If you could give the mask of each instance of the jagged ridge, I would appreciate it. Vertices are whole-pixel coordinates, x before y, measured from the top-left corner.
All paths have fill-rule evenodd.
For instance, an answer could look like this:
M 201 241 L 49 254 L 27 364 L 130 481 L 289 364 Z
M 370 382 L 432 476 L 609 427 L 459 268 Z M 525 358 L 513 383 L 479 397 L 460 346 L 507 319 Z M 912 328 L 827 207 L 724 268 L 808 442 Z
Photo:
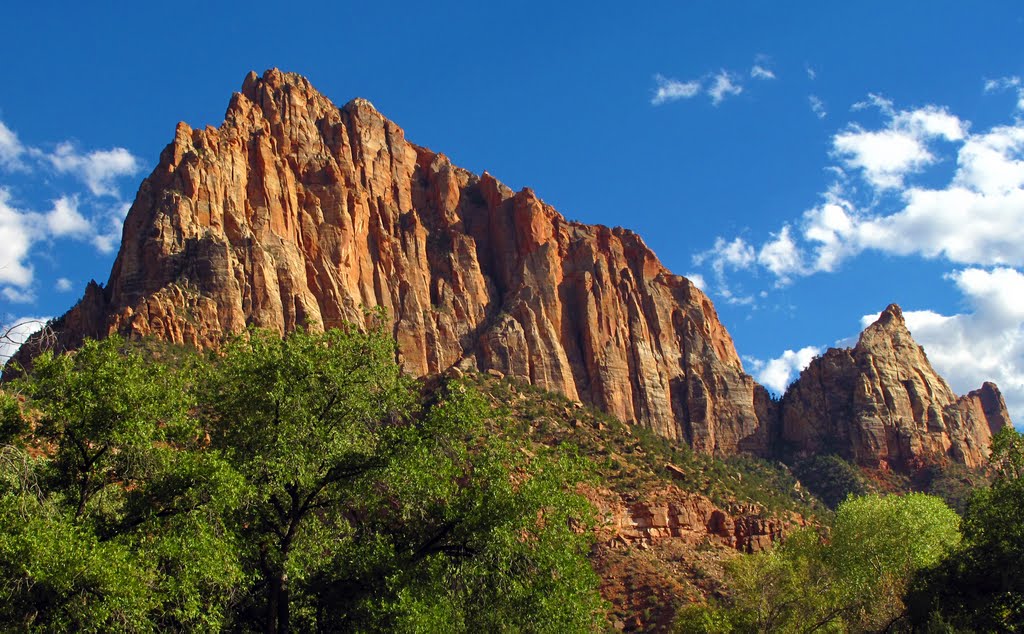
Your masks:
M 929 460 L 944 456 L 973 468 L 985 462 L 991 434 L 1011 424 L 1005 403 L 995 384 L 985 383 L 980 389 L 958 398 L 932 367 L 924 351 L 911 337 L 899 306 L 892 304 L 864 331 L 853 349 L 830 349 L 821 357 L 813 360 L 787 392 L 781 402 L 782 438 L 787 445 L 802 455 L 835 452 L 864 466 L 911 470 Z
M 127 217 L 121 247 L 106 287 L 91 285 L 84 299 L 61 320 L 61 344 L 72 347 L 84 336 L 99 337 L 113 332 L 209 346 L 250 324 L 286 332 L 304 322 L 329 327 L 363 319 L 363 306 L 383 306 L 392 320 L 404 368 L 417 376 L 442 371 L 456 363 L 496 370 L 604 408 L 623 420 L 638 422 L 705 452 L 763 451 L 769 397 L 744 371 L 730 338 L 706 296 L 689 281 L 666 270 L 638 236 L 628 230 L 570 223 L 528 189 L 515 193 L 486 173 L 479 177 L 452 165 L 445 156 L 407 142 L 401 129 L 360 98 L 339 109 L 300 76 L 272 70 L 259 77 L 251 73 L 231 101 L 221 127 L 194 130 L 182 122 L 154 171 L 143 183 Z
M 982 461 L 990 432 L 1009 420 L 996 387 L 990 384 L 958 401 L 905 331 L 889 333 L 884 355 L 875 350 L 871 326 L 853 351 L 830 351 L 808 369 L 779 405 L 745 373 L 731 339 L 707 297 L 687 279 L 671 274 L 637 235 L 627 230 L 569 222 L 527 188 L 515 193 L 487 173 L 479 177 L 453 165 L 445 156 L 408 142 L 403 131 L 362 98 L 338 108 L 300 76 L 275 70 L 249 75 L 231 101 L 221 127 L 196 130 L 181 122 L 153 172 L 142 184 L 127 217 L 121 247 L 105 288 L 91 282 L 82 300 L 57 323 L 59 346 L 72 349 L 85 337 L 151 336 L 205 348 L 250 325 L 287 331 L 305 323 L 318 328 L 365 321 L 364 307 L 383 306 L 391 320 L 404 368 L 415 376 L 437 373 L 455 365 L 495 370 L 583 401 L 705 453 L 772 453 L 779 442 L 806 453 L 833 449 L 867 463 L 892 460 L 900 466 L 915 456 L 934 452 L 974 466 Z M 896 370 L 879 374 L 874 359 L 885 357 Z

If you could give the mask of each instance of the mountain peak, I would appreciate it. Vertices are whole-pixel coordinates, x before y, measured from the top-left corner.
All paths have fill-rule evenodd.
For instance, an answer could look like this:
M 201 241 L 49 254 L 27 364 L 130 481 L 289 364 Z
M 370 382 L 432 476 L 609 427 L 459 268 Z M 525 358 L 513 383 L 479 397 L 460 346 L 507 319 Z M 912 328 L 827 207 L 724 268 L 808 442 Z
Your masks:
M 356 98 L 340 109 L 301 76 L 271 68 L 260 75 L 251 71 L 233 96 L 221 127 L 196 129 L 181 123 L 150 176 L 143 182 L 125 220 L 122 244 L 106 287 L 90 286 L 82 300 L 56 323 L 59 349 L 113 333 L 209 348 L 251 325 L 278 331 L 366 324 L 365 307 L 381 307 L 387 314 L 403 368 L 416 377 L 469 367 L 509 376 L 601 408 L 625 422 L 644 425 L 660 435 L 704 453 L 771 452 L 771 441 L 781 436 L 803 452 L 839 447 L 863 462 L 902 464 L 935 452 L 974 466 L 984 460 L 989 431 L 1006 411 L 994 386 L 957 400 L 906 330 L 900 307 L 889 305 L 852 350 L 832 351 L 813 362 L 779 404 L 744 371 L 731 338 L 706 294 L 666 269 L 638 235 L 623 229 L 569 222 L 528 187 L 516 193 L 486 172 L 478 177 L 455 166 L 442 155 L 406 141 L 403 130 L 379 114 L 367 100 Z M 18 353 L 24 362 L 39 342 Z
M 880 314 L 878 320 L 875 322 L 884 325 L 895 324 L 906 327 L 903 312 L 899 305 L 892 303 Z
M 705 453 L 765 449 L 770 418 L 767 393 L 743 372 L 741 362 L 708 297 L 691 285 L 680 282 L 632 232 L 569 222 L 527 187 L 517 194 L 488 174 L 476 177 L 435 152 L 408 142 L 401 128 L 381 116 L 368 100 L 356 98 L 339 109 L 300 75 L 271 69 L 247 74 L 219 129 L 180 127 L 127 214 L 121 248 L 104 291 L 86 296 L 62 321 L 64 346 L 113 332 L 208 347 L 250 324 L 283 332 L 307 325 L 326 328 L 365 321 L 364 307 L 382 307 L 389 316 L 403 369 L 416 376 L 443 372 L 455 365 L 498 372 L 600 407 L 623 420 L 643 425 Z
M 781 404 L 783 439 L 799 453 L 808 455 L 836 449 L 846 457 L 867 466 L 909 470 L 927 460 L 947 458 L 974 467 L 985 463 L 990 435 L 1008 423 L 1009 417 L 997 387 L 991 382 L 963 397 L 957 397 L 946 382 L 932 367 L 923 348 L 912 338 L 899 305 L 891 304 L 860 335 L 857 345 L 851 349 L 830 349 L 823 356 L 813 360 L 787 392 Z

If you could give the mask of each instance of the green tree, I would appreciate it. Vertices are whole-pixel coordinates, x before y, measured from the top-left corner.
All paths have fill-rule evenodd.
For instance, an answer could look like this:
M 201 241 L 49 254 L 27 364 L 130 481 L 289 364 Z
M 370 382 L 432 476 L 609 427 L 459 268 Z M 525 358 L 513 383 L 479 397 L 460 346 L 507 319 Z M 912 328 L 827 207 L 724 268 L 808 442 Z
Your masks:
M 395 363 L 395 344 L 384 332 L 349 329 L 320 335 L 298 332 L 285 337 L 254 331 L 228 345 L 203 380 L 200 411 L 212 441 L 243 479 L 242 500 L 234 520 L 246 549 L 246 563 L 259 577 L 243 620 L 273 632 L 300 629 L 420 630 L 438 627 L 480 631 L 521 622 L 526 629 L 548 630 L 592 624 L 599 613 L 595 577 L 586 560 L 586 538 L 570 528 L 570 517 L 582 519 L 587 512 L 579 497 L 567 494 L 564 461 L 539 457 L 531 461 L 484 432 L 482 403 L 462 386 L 438 396 L 433 403 L 420 404 L 417 390 Z
M 592 631 L 599 628 L 604 608 L 597 592 L 598 579 L 586 559 L 592 539 L 592 510 L 583 498 L 568 491 L 566 486 L 583 475 L 578 458 L 565 452 L 541 451 L 535 455 L 500 439 L 480 423 L 491 415 L 478 394 L 455 382 L 426 411 L 415 450 L 407 452 L 387 470 L 360 512 L 366 519 L 317 580 L 322 628 L 365 631 L 545 632 Z
M 248 332 L 207 357 L 179 356 L 173 369 L 145 357 L 118 338 L 87 343 L 76 354 L 40 356 L 11 392 L 0 392 L 0 621 L 14 628 L 72 631 L 288 630 L 433 631 L 585 631 L 597 629 L 604 611 L 588 561 L 590 508 L 570 487 L 582 472 L 581 462 L 565 449 L 529 451 L 504 440 L 481 397 L 461 384 L 431 391 L 403 376 L 395 360 L 395 343 L 384 332 L 347 330 L 321 334 Z
M 367 476 L 386 467 L 409 428 L 413 391 L 394 360 L 394 342 L 379 332 L 363 333 L 352 330 L 332 330 L 320 336 L 299 331 L 284 338 L 266 331 L 250 331 L 230 342 L 201 380 L 200 411 L 214 447 L 221 451 L 242 480 L 241 500 L 234 523 L 246 548 L 246 565 L 258 571 L 257 596 L 252 604 L 267 631 L 288 631 L 291 625 L 291 584 L 302 583 L 314 562 L 352 531 L 349 513 L 371 481 Z
M 835 520 L 827 537 L 807 528 L 794 534 L 773 551 L 737 559 L 728 567 L 732 595 L 726 603 L 691 607 L 681 612 L 676 624 L 679 631 L 794 632 L 836 631 L 883 631 L 893 627 L 904 615 L 903 595 L 915 572 L 941 561 L 959 540 L 958 516 L 940 500 L 920 493 L 901 496 L 850 498 L 838 507 Z
M 87 342 L 77 353 L 64 355 L 43 354 L 35 360 L 31 374 L 19 380 L 14 387 L 29 400 L 22 404 L 8 396 L 2 409 L 3 428 L 28 431 L 3 448 L 3 485 L 0 491 L 0 600 L 5 621 L 26 627 L 76 630 L 214 627 L 222 621 L 228 596 L 243 580 L 231 554 L 235 550 L 221 523 L 217 502 L 230 503 L 227 469 L 213 452 L 204 451 L 197 426 L 188 414 L 187 372 L 175 373 L 158 364 L 148 364 L 115 337 L 102 342 Z
M 939 620 L 961 630 L 1019 632 L 1024 631 L 1024 571 L 1021 566 L 1024 555 L 1024 436 L 1010 428 L 1004 428 L 992 438 L 990 461 L 996 476 L 991 486 L 976 492 L 969 501 L 963 522 L 964 539 L 961 547 L 940 564 L 920 574 L 907 600 L 913 622 L 920 627 Z

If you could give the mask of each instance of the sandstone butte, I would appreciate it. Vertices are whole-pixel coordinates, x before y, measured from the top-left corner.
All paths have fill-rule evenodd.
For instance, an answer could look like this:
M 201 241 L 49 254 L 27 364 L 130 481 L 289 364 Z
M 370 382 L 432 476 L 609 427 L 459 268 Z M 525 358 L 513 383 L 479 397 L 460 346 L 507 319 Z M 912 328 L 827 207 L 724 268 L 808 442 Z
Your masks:
M 390 319 L 404 369 L 417 376 L 473 367 L 502 373 L 591 404 L 701 452 L 771 454 L 784 442 L 802 453 L 835 449 L 868 465 L 937 453 L 972 466 L 982 462 L 991 432 L 1010 421 L 996 386 L 989 384 L 958 401 L 904 328 L 898 309 L 890 308 L 851 351 L 831 351 L 811 365 L 780 403 L 745 373 L 732 341 L 708 297 L 690 281 L 667 270 L 639 236 L 629 230 L 569 222 L 528 188 L 515 193 L 486 172 L 481 177 L 453 165 L 444 155 L 406 141 L 404 131 L 361 98 L 338 108 L 301 76 L 274 70 L 249 74 L 231 100 L 220 128 L 194 129 L 181 122 L 153 172 L 143 181 L 125 222 L 122 243 L 106 286 L 90 283 L 83 298 L 53 325 L 62 350 L 111 333 L 210 347 L 250 325 L 286 332 L 302 325 L 323 328 L 366 322 L 366 307 L 382 307 Z M 32 342 L 19 353 L 22 361 L 32 355 Z

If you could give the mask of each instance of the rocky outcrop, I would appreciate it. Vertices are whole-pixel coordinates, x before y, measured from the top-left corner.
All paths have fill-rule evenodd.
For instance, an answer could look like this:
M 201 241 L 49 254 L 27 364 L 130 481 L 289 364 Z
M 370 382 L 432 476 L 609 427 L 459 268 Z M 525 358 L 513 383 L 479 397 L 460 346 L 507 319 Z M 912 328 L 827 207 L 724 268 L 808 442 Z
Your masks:
M 984 464 L 992 434 L 1011 422 L 1002 397 L 994 383 L 985 383 L 982 388 L 958 398 L 930 364 L 923 349 L 913 340 L 899 307 L 891 304 L 862 334 L 853 349 L 831 349 L 810 363 L 781 401 L 781 436 L 785 446 L 801 455 L 835 452 L 864 466 L 910 470 L 924 462 L 943 456 L 972 468 Z
M 250 325 L 286 332 L 304 324 L 319 329 L 364 320 L 366 307 L 383 307 L 390 318 L 404 368 L 417 376 L 438 372 L 460 363 L 498 371 L 600 407 L 625 421 L 635 421 L 704 452 L 766 451 L 768 422 L 776 416 L 768 394 L 745 373 L 731 340 L 707 297 L 688 280 L 668 272 L 636 233 L 569 222 L 528 188 L 515 193 L 488 174 L 477 176 L 453 165 L 445 156 L 408 142 L 401 128 L 381 115 L 369 102 L 358 98 L 339 109 L 301 77 L 271 69 L 262 76 L 250 74 L 230 103 L 222 126 L 194 129 L 181 122 L 155 169 L 141 186 L 126 219 L 120 251 L 106 286 L 90 285 L 85 297 L 56 324 L 62 346 L 73 347 L 84 337 L 102 337 L 114 332 L 209 347 Z
M 710 542 L 745 552 L 758 552 L 768 549 L 792 530 L 808 524 L 800 515 L 789 514 L 785 517 L 773 515 L 756 505 L 735 503 L 721 509 L 705 496 L 683 491 L 673 485 L 644 494 L 642 501 L 629 501 L 606 489 L 588 489 L 585 493 L 598 512 L 602 521 L 598 527 L 598 540 L 611 547 L 639 545 L 665 540 L 677 540 L 689 546 Z
M 640 424 L 703 453 L 771 453 L 779 439 L 800 452 L 837 451 L 864 464 L 906 464 L 925 454 L 944 455 L 972 466 L 982 462 L 991 431 L 1009 423 L 999 392 L 991 383 L 958 401 L 907 333 L 898 309 L 892 306 L 852 350 L 831 350 L 812 364 L 779 405 L 747 374 L 708 297 L 686 279 L 668 272 L 636 233 L 568 221 L 527 188 L 515 193 L 487 173 L 478 176 L 452 165 L 445 156 L 406 141 L 404 131 L 361 98 L 338 108 L 300 76 L 270 69 L 261 77 L 252 72 L 231 100 L 221 127 L 194 129 L 181 122 L 151 175 L 143 182 L 127 216 L 120 250 L 106 286 L 91 283 L 79 303 L 54 324 L 59 348 L 115 333 L 209 347 L 250 325 L 286 332 L 301 326 L 325 328 L 371 319 L 365 309 L 381 306 L 387 313 L 405 370 L 417 376 L 470 367 L 518 378 L 601 408 L 624 421 Z M 32 357 L 34 342 L 18 353 L 20 362 Z

